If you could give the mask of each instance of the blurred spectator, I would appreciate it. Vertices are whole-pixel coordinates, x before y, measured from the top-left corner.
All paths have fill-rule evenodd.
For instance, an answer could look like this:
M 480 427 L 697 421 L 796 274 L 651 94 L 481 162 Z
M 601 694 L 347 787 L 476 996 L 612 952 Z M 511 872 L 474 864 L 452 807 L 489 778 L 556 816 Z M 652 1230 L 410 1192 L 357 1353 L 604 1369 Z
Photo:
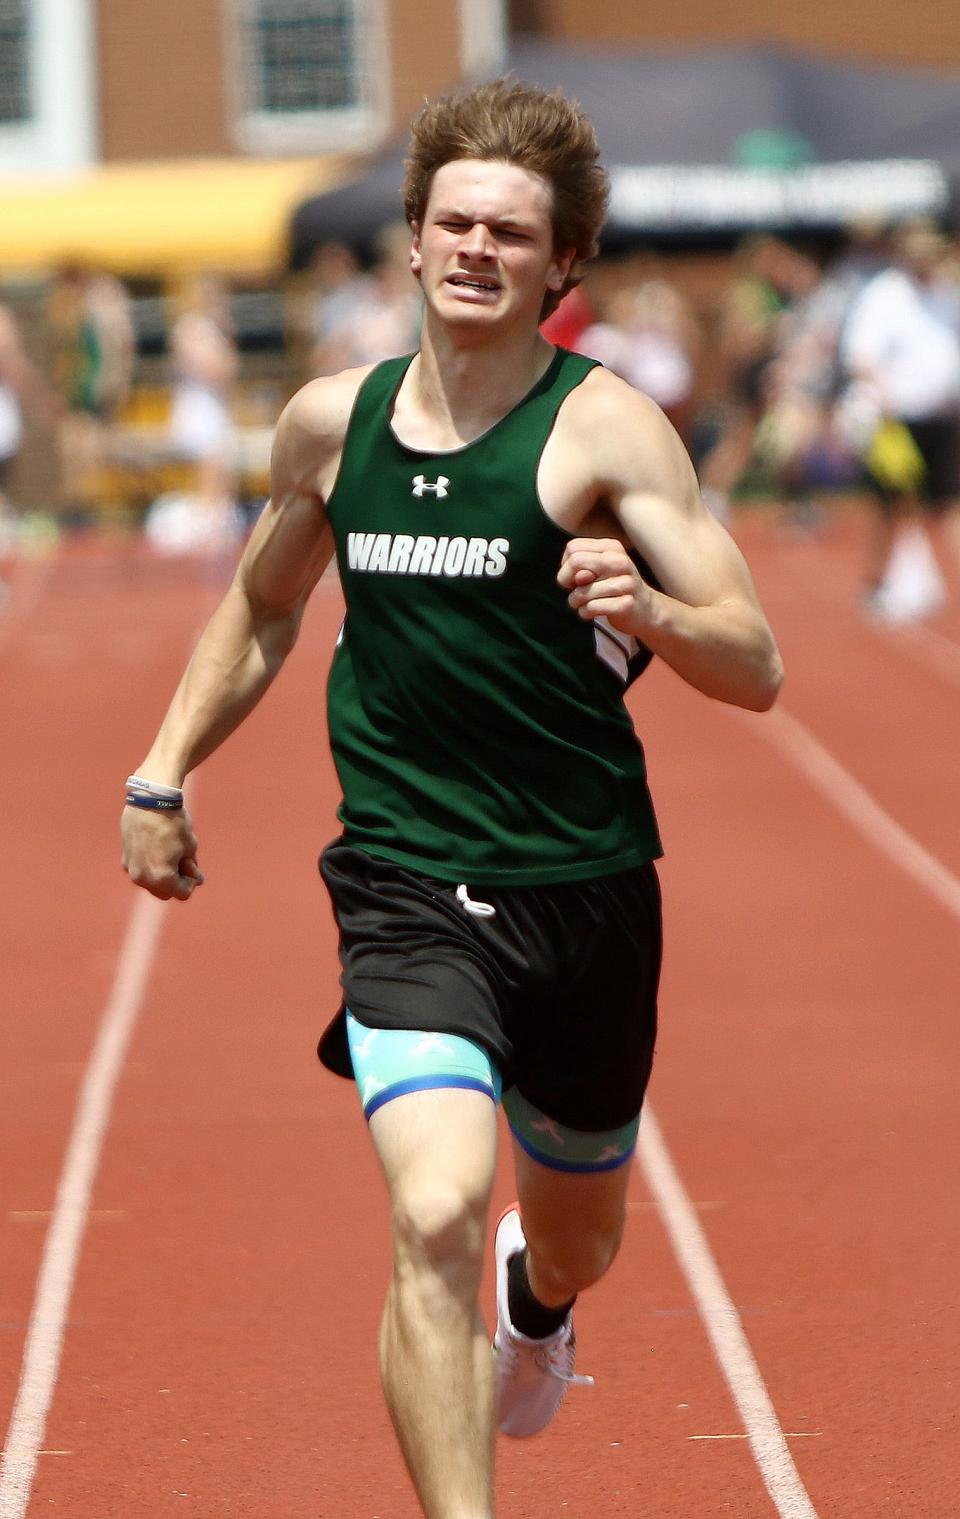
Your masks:
M 354 337 L 354 353 L 360 356 L 354 361 L 363 364 L 414 352 L 419 345 L 422 316 L 422 299 L 419 286 L 410 270 L 411 232 L 405 221 L 384 226 L 375 239 L 376 260 L 369 277 L 367 310 L 361 314 L 359 328 Z
M 832 389 L 838 394 L 843 385 L 843 370 L 840 353 L 842 332 L 849 314 L 862 291 L 872 278 L 890 266 L 893 257 L 888 229 L 883 222 L 868 217 L 849 224 L 844 248 L 826 270 L 820 289 L 819 308 L 823 326 L 828 329 L 833 357 Z
M 839 413 L 848 435 L 858 446 L 876 489 L 878 505 L 865 573 L 865 598 L 870 611 L 893 621 L 928 615 L 943 601 L 944 584 L 918 524 L 918 511 L 940 521 L 960 562 L 960 283 L 947 258 L 948 242 L 934 226 L 914 223 L 902 228 L 894 240 L 898 264 L 870 278 L 854 304 L 843 335 L 842 357 L 850 382 L 840 402 Z M 909 556 L 902 552 L 904 541 L 913 548 Z M 925 577 L 920 567 L 925 556 Z
M 755 434 L 755 448 L 770 478 L 796 518 L 806 494 L 815 456 L 829 451 L 830 420 L 835 389 L 836 355 L 844 307 L 827 280 L 822 278 L 819 264 L 810 256 L 783 243 L 778 250 L 772 272 L 781 305 L 764 380 L 766 407 Z M 841 468 L 838 458 L 833 467 Z
M 369 364 L 416 350 L 419 339 L 422 300 L 409 269 L 410 232 L 404 222 L 383 227 L 376 241 L 377 262 L 369 273 L 363 273 L 352 251 L 343 244 L 332 242 L 320 246 L 313 264 L 313 275 L 317 290 L 311 321 L 313 339 L 310 366 L 313 375 L 331 374 L 345 368 Z
M 865 221 L 850 227 L 846 247 L 818 279 L 814 270 L 808 278 L 802 277 L 796 305 L 785 313 L 773 375 L 773 411 L 766 445 L 776 472 L 789 491 L 796 492 L 809 483 L 850 484 L 859 474 L 859 462 L 835 423 L 835 404 L 844 386 L 841 345 L 845 324 L 855 301 L 870 279 L 890 264 L 889 243 L 881 224 Z
M 210 276 L 197 276 L 186 283 L 178 298 L 179 311 L 170 331 L 170 357 L 172 369 L 172 401 L 169 432 L 171 454 L 191 468 L 190 490 L 158 500 L 148 513 L 146 527 L 148 538 L 158 548 L 173 552 L 196 550 L 214 554 L 225 552 L 237 538 L 237 517 L 233 491 L 235 439 L 231 400 L 238 369 L 238 358 L 227 293 L 220 281 Z
M 59 417 L 61 410 L 59 399 L 27 356 L 16 319 L 10 308 L 0 303 L 0 558 L 16 543 L 17 530 L 10 494 L 13 472 L 23 434 L 23 408 L 28 405 L 34 415 L 52 424 Z
M 319 245 L 311 265 L 311 278 L 316 292 L 310 319 L 313 342 L 310 360 L 311 373 L 317 375 L 334 373 L 350 364 L 351 328 L 369 302 L 368 280 L 361 270 L 358 260 L 350 247 L 337 241 L 330 241 Z
M 718 343 L 721 362 L 725 369 L 728 394 L 718 436 L 701 462 L 699 470 L 704 500 L 722 521 L 729 513 L 729 498 L 752 458 L 756 431 L 767 405 L 769 368 L 775 356 L 784 296 L 780 286 L 784 265 L 785 244 L 767 235 L 747 238 L 735 252 L 736 274 L 723 302 L 719 324 Z
M 13 517 L 8 491 L 14 465 L 22 437 L 22 414 L 20 405 L 26 361 L 13 315 L 5 307 L 0 307 L 0 557 L 11 533 Z
M 688 306 L 673 286 L 661 278 L 644 280 L 639 286 L 623 288 L 609 298 L 605 320 L 593 324 L 580 333 L 574 346 L 578 352 L 599 359 L 605 366 L 650 397 L 661 407 L 686 443 L 689 439 L 694 373 L 694 358 L 698 343 L 698 329 Z
M 53 348 L 53 378 L 66 406 L 60 431 L 63 496 L 67 507 L 86 517 L 99 506 L 103 470 L 108 454 L 109 430 L 129 392 L 135 355 L 135 338 L 129 299 L 122 283 L 112 275 L 75 265 L 64 266 L 53 285 L 48 302 L 48 318 Z

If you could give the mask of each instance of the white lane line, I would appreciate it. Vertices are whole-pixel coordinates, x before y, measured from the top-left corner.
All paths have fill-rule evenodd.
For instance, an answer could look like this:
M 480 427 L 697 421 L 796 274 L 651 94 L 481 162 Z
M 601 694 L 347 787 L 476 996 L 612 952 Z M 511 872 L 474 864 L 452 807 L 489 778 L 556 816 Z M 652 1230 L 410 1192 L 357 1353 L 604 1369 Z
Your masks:
M 699 1441 L 725 1441 L 729 1440 L 738 1441 L 749 1439 L 748 1434 L 741 1433 L 705 1434 L 687 1436 L 688 1441 L 694 1442 Z M 812 1438 L 818 1438 L 822 1436 L 822 1431 L 812 1431 L 808 1432 L 783 1432 L 784 1440 Z
M 138 891 L 131 909 L 112 987 L 82 1086 L 47 1237 L 25 1343 L 20 1382 L 6 1438 L 0 1475 L 0 1519 L 24 1519 L 30 1500 L 35 1471 L 58 1376 L 67 1316 L 92 1193 L 117 1081 L 144 996 L 167 904 Z
M 842 766 L 798 719 L 778 708 L 765 714 L 760 725 L 751 724 L 752 730 L 772 743 L 806 776 L 868 841 L 885 854 L 955 917 L 960 919 L 960 880 L 885 811 L 856 779 Z
M 818 1519 L 798 1474 L 764 1382 L 701 1225 L 671 1159 L 653 1112 L 645 1106 L 640 1128 L 637 1156 L 648 1186 L 657 1203 L 661 1217 L 718 1362 L 739 1413 L 757 1466 L 780 1519 Z
M 676 1172 L 651 1109 L 646 1106 L 640 1130 L 637 1155 L 720 1366 L 744 1424 L 745 1434 L 780 1519 L 818 1519 L 803 1487 L 735 1307 L 728 1294 L 695 1211 Z M 960 880 L 906 832 L 796 719 L 779 709 L 765 715 L 761 729 L 745 714 L 736 713 L 781 750 L 870 843 L 881 850 L 956 917 L 960 918 Z

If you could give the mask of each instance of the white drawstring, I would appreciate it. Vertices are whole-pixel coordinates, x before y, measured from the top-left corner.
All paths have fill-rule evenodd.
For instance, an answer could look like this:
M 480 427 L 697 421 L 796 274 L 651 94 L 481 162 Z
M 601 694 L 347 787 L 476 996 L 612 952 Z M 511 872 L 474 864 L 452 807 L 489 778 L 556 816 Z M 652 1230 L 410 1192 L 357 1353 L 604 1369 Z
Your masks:
M 470 898 L 466 884 L 462 884 L 457 887 L 456 896 L 458 901 L 467 913 L 480 917 L 491 917 L 495 915 L 496 910 L 493 905 L 480 901 L 475 901 Z

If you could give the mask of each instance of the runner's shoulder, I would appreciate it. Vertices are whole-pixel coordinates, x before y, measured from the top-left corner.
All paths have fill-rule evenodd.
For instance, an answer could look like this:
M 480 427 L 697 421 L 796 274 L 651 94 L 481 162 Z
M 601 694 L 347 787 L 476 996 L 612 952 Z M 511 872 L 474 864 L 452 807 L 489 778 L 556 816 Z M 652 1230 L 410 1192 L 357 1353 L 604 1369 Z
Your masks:
M 342 446 L 360 386 L 375 366 L 371 364 L 344 370 L 334 375 L 318 377 L 308 382 L 296 392 L 284 408 L 277 425 L 277 440 L 295 448 L 306 443 L 313 450 L 339 450 Z
M 607 478 L 615 480 L 625 475 L 632 480 L 638 470 L 655 480 L 689 469 L 689 460 L 673 426 L 655 401 L 609 370 L 598 366 L 566 398 L 561 416 L 565 440 L 588 451 Z

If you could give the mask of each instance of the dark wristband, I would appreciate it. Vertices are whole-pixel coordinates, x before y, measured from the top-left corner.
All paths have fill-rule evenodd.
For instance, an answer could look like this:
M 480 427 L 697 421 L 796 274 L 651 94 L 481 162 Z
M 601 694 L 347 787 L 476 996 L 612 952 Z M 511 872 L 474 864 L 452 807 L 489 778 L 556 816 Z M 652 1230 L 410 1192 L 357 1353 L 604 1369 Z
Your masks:
M 176 811 L 183 811 L 183 801 L 133 793 L 127 793 L 126 798 L 126 804 L 143 810 Z

